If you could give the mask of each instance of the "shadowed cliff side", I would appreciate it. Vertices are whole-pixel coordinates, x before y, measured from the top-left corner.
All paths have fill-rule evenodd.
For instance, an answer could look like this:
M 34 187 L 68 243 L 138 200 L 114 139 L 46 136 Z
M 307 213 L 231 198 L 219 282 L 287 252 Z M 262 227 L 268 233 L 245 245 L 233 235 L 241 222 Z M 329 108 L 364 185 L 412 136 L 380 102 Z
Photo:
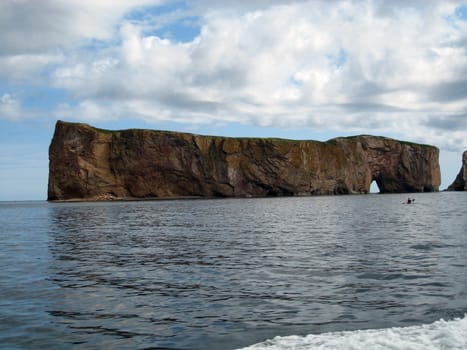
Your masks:
M 48 200 L 100 200 L 163 197 L 229 197 L 368 193 L 372 180 L 376 181 L 381 192 L 387 193 L 439 191 L 440 175 L 438 159 L 439 150 L 432 146 L 403 142 L 391 139 L 366 135 L 333 139 L 326 142 L 251 138 L 234 138 L 203 136 L 184 133 L 132 129 L 119 131 L 99 130 L 88 125 L 58 121 L 49 151 L 49 173 Z
M 456 178 L 453 183 L 449 186 L 447 190 L 450 191 L 467 191 L 467 151 L 464 151 L 463 155 L 462 164 L 461 168 Z

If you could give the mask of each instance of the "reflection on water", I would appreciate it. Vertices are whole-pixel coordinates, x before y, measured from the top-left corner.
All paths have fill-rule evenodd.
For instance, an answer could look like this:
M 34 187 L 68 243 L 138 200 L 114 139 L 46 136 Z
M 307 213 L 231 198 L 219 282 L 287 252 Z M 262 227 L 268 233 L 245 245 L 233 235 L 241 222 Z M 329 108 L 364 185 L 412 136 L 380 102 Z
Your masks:
M 389 327 L 428 323 L 439 319 L 463 316 L 467 311 L 466 196 L 458 193 L 419 194 L 416 205 L 403 205 L 404 195 L 377 195 L 332 197 L 93 203 L 37 204 L 28 207 L 0 206 L 0 223 L 8 237 L 2 248 L 0 259 L 12 259 L 17 263 L 0 274 L 7 288 L 1 292 L 7 321 L 3 329 L 5 344 L 19 344 L 24 348 L 109 348 L 233 349 L 280 335 L 318 333 L 331 331 Z

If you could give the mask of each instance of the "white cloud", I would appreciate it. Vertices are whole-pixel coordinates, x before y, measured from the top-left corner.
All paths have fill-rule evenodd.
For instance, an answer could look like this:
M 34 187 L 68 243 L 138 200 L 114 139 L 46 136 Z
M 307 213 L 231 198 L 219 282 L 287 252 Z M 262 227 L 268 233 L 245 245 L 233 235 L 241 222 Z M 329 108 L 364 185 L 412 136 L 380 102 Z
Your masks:
M 34 81 L 38 79 L 40 75 L 39 73 L 46 67 L 58 64 L 63 61 L 63 55 L 59 54 L 18 54 L 16 55 L 0 55 L 0 77 L 4 77 L 11 81 L 18 82 Z
M 64 1 L 50 0 L 5 0 L 0 2 L 0 77 L 10 80 L 29 80 L 33 79 L 51 64 L 56 63 L 72 51 L 84 45 L 91 45 L 97 41 L 104 41 L 114 39 L 118 30 L 119 22 L 129 11 L 134 10 L 146 5 L 154 5 L 161 4 L 162 0 L 68 0 Z
M 145 5 L 156 5 L 162 2 L 157 0 L 69 0 L 65 1 L 49 0 L 6 0 L 0 2 L 0 39 L 2 43 L 0 50 L 0 54 L 16 54 L 37 53 L 66 48 L 73 47 L 82 40 L 103 40 L 113 38 L 119 21 L 128 11 L 133 10 Z
M 19 101 L 10 94 L 6 93 L 0 96 L 0 119 L 15 120 L 19 119 L 24 117 L 22 109 Z

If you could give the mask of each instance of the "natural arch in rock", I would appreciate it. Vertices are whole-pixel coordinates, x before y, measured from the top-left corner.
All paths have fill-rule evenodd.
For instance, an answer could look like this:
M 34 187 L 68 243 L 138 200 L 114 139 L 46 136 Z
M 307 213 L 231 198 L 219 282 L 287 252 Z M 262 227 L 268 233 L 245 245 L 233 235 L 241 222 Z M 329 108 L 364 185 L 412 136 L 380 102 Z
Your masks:
M 440 182 L 439 151 L 436 147 L 405 142 L 387 138 L 364 135 L 333 139 L 325 142 L 258 138 L 235 138 L 206 136 L 184 133 L 136 129 L 111 131 L 94 128 L 88 125 L 58 121 L 49 151 L 49 177 L 48 200 L 74 199 L 93 200 L 165 197 L 233 197 L 370 193 L 371 182 L 375 181 L 381 193 L 392 193 L 438 191 Z

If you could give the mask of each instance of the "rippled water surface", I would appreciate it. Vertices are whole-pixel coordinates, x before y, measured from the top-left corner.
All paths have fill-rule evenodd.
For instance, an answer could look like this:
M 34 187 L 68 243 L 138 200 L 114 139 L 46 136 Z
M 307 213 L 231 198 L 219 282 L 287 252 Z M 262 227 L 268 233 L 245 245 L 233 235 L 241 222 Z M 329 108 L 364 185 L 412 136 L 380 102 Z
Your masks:
M 467 193 L 415 194 L 415 205 L 402 205 L 407 195 L 384 195 L 290 198 L 152 201 L 148 202 L 67 203 L 26 202 L 0 203 L 0 347 L 23 349 L 233 349 L 253 344 L 277 336 L 315 334 L 333 331 L 412 326 L 463 316 L 467 311 Z

